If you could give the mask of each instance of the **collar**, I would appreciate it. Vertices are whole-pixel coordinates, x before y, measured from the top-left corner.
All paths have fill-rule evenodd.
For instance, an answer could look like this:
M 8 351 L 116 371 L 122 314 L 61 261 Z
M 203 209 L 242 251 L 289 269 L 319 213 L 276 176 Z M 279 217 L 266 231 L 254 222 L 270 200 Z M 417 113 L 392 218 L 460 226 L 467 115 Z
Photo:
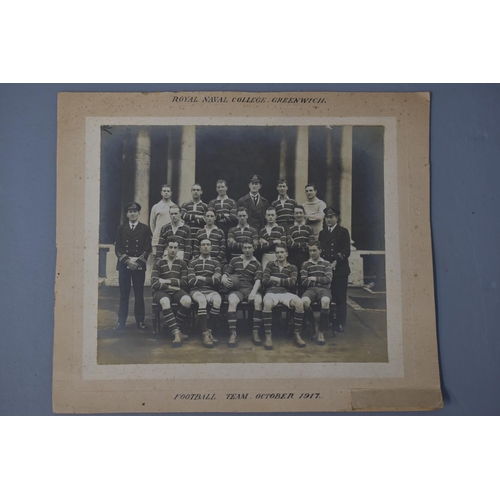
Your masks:
M 220 195 L 217 196 L 216 200 L 220 201 L 224 201 L 230 198 L 228 196 L 226 193 L 225 197 L 220 197 Z
M 248 223 L 244 226 L 243 227 L 238 224 L 236 227 L 237 228 L 241 230 L 241 229 L 245 229 L 251 226 Z
M 308 259 L 307 263 L 308 262 L 312 262 L 310 263 L 316 264 L 320 262 L 327 262 L 326 260 L 321 257 L 320 257 L 318 261 L 317 262 L 313 261 L 313 259 L 312 258 Z
M 334 230 L 337 226 L 338 224 L 336 223 L 333 227 L 327 226 L 327 230 L 330 232 Z
M 281 202 L 284 201 L 290 200 L 290 198 L 287 194 L 286 197 L 283 201 L 280 197 L 281 196 L 278 196 L 277 201 Z

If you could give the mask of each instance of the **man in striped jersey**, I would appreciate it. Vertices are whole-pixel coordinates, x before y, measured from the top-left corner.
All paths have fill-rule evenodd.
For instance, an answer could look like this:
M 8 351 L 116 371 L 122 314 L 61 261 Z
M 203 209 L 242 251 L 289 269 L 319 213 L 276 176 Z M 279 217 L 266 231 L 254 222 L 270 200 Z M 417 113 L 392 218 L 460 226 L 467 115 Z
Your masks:
M 203 338 L 203 347 L 212 348 L 218 341 L 212 336 L 212 332 L 217 325 L 222 300 L 220 295 L 213 289 L 220 283 L 221 277 L 221 267 L 219 261 L 211 256 L 212 245 L 210 240 L 206 238 L 200 242 L 200 255 L 190 261 L 188 268 L 188 282 L 192 289 L 190 293 L 191 297 L 198 305 L 198 316 Z M 211 304 L 210 317 L 207 319 L 207 304 Z
M 327 261 L 320 257 L 322 246 L 317 240 L 309 245 L 310 259 L 303 264 L 300 272 L 303 284 L 306 289 L 302 296 L 305 310 L 306 320 L 313 326 L 313 338 L 315 338 L 318 345 L 324 345 L 325 341 L 324 334 L 327 328 L 330 313 L 331 295 L 330 288 L 333 274 L 332 265 Z M 320 302 L 321 306 L 319 325 L 319 332 L 317 329 L 311 304 L 315 302 Z
M 286 233 L 284 228 L 276 223 L 276 209 L 271 207 L 266 210 L 266 226 L 260 230 L 259 237 L 259 243 L 262 254 L 262 269 L 265 270 L 268 263 L 276 260 L 275 247 L 280 244 L 282 245 L 286 245 Z
M 295 224 L 290 228 L 287 239 L 287 244 L 289 251 L 289 261 L 300 271 L 303 262 L 309 259 L 308 244 L 314 241 L 314 237 L 312 228 L 306 224 L 304 206 L 299 205 L 294 208 L 294 214 Z M 303 290 L 300 275 L 299 278 L 299 295 L 302 295 Z
M 263 286 L 267 287 L 263 302 L 263 318 L 265 333 L 265 339 L 264 346 L 266 350 L 273 350 L 271 326 L 272 328 L 272 309 L 277 305 L 282 304 L 295 311 L 294 316 L 294 341 L 297 347 L 303 348 L 306 344 L 301 337 L 301 332 L 304 313 L 304 306 L 302 300 L 296 295 L 292 293 L 296 284 L 298 272 L 296 266 L 288 263 L 287 259 L 288 253 L 285 245 L 277 244 L 275 248 L 276 260 L 269 263 L 263 273 Z
M 205 225 L 204 215 L 208 206 L 200 199 L 203 191 L 200 185 L 196 183 L 192 186 L 191 191 L 192 199 L 186 202 L 181 205 L 181 219 L 190 227 L 192 240 L 190 245 L 193 247 L 197 231 Z
M 191 258 L 192 251 L 191 242 L 191 232 L 189 226 L 181 220 L 180 209 L 177 205 L 170 206 L 171 223 L 167 224 L 161 229 L 155 257 L 157 259 L 161 259 L 170 241 L 178 241 L 178 258 L 185 261 L 187 263 Z
M 204 228 L 199 229 L 194 240 L 193 257 L 199 257 L 201 253 L 201 242 L 206 239 L 210 240 L 211 244 L 211 251 L 210 256 L 218 260 L 221 265 L 226 262 L 226 239 L 223 231 L 215 225 L 216 214 L 214 209 L 209 207 L 206 212 L 204 217 L 206 224 Z
M 288 184 L 285 179 L 281 179 L 277 185 L 277 190 L 279 194 L 278 199 L 272 202 L 271 206 L 276 209 L 277 217 L 276 221 L 278 225 L 284 227 L 287 232 L 294 225 L 294 209 L 297 205 L 297 202 L 293 199 L 289 198 L 288 193 Z
M 243 242 L 248 238 L 252 240 L 254 248 L 257 248 L 258 244 L 258 233 L 256 229 L 248 224 L 248 212 L 246 208 L 242 207 L 237 209 L 238 225 L 235 227 L 230 229 L 228 233 L 227 246 L 231 254 L 231 258 L 243 254 Z
M 217 227 L 223 230 L 226 238 L 227 238 L 229 229 L 235 226 L 237 222 L 236 201 L 228 197 L 227 193 L 228 187 L 227 182 L 221 179 L 216 182 L 216 189 L 218 194 L 217 198 L 210 201 L 208 207 L 215 209 Z
M 240 282 L 240 286 L 238 290 L 230 291 L 228 297 L 228 311 L 227 315 L 230 333 L 230 338 L 228 342 L 228 347 L 236 347 L 237 343 L 236 323 L 237 321 L 237 307 L 239 303 L 244 301 L 253 302 L 254 308 L 252 339 L 256 345 L 260 345 L 261 341 L 259 335 L 259 330 L 262 324 L 262 297 L 258 292 L 261 284 L 262 276 L 262 270 L 260 262 L 253 255 L 255 245 L 252 239 L 248 238 L 242 242 L 243 251 L 243 255 L 234 257 L 226 268 L 222 278 L 222 284 L 230 290 L 233 285 L 228 275 L 235 274 L 239 277 Z
M 161 305 L 163 313 L 165 326 L 174 335 L 173 347 L 181 347 L 183 340 L 181 329 L 187 318 L 192 304 L 191 297 L 186 293 L 188 272 L 185 262 L 177 257 L 179 246 L 178 241 L 172 240 L 168 242 L 166 251 L 163 258 L 155 262 L 151 276 L 151 287 L 153 294 L 153 301 Z M 172 302 L 176 302 L 179 306 L 176 319 L 171 307 Z

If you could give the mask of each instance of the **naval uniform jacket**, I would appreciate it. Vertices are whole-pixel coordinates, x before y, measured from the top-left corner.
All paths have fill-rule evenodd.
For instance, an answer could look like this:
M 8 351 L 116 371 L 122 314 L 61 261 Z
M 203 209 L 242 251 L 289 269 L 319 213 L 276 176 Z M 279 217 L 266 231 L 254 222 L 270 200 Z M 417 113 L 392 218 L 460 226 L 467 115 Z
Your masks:
M 269 204 L 268 200 L 263 197 L 259 194 L 259 197 L 257 205 L 255 204 L 251 195 L 247 194 L 238 200 L 237 207 L 243 207 L 247 209 L 249 217 L 248 218 L 248 224 L 253 227 L 257 229 L 257 233 L 266 224 L 265 215 L 267 208 L 269 208 Z
M 129 220 L 124 224 L 119 226 L 117 230 L 115 244 L 115 252 L 118 259 L 116 268 L 118 271 L 128 269 L 126 264 L 130 257 L 138 257 L 136 262 L 140 267 L 140 271 L 145 271 L 148 257 L 152 250 L 151 244 L 152 236 L 150 228 L 145 224 L 138 222 L 134 230 L 130 228 Z
M 346 276 L 350 274 L 350 269 L 348 261 L 348 257 L 350 256 L 350 237 L 349 232 L 346 228 L 342 227 L 337 224 L 331 233 L 328 228 L 321 230 L 318 239 L 321 243 L 322 247 L 322 251 L 321 256 L 330 263 L 337 262 L 334 272 L 334 276 Z

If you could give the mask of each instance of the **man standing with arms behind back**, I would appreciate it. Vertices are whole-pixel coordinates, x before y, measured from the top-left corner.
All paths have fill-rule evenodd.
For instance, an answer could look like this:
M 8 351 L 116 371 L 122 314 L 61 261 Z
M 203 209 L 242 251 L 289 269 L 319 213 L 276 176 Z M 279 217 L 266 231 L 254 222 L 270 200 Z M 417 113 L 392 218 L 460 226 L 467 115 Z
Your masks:
M 139 329 L 144 330 L 145 309 L 144 298 L 144 286 L 147 260 L 151 250 L 151 232 L 148 226 L 138 221 L 141 205 L 135 202 L 126 204 L 125 209 L 128 220 L 125 224 L 119 226 L 116 234 L 115 247 L 115 253 L 118 258 L 117 267 L 119 274 L 120 302 L 118 314 L 118 321 L 114 330 L 124 330 L 128 314 L 130 290 L 132 281 L 135 300 L 134 311 L 136 323 Z

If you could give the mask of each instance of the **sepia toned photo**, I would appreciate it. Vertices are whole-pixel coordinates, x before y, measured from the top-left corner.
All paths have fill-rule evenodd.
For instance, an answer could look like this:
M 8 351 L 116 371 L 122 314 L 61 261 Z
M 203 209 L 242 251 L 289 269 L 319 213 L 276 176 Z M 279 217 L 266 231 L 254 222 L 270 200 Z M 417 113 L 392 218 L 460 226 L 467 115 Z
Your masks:
M 56 323 L 54 357 L 54 409 L 60 412 L 200 412 L 335 411 L 436 408 L 441 406 L 436 346 L 429 221 L 421 216 L 428 213 L 428 97 L 424 94 L 310 94 L 166 93 L 162 94 L 64 94 L 60 96 L 58 178 L 58 273 L 56 281 Z M 68 200 L 79 203 L 80 211 L 69 207 Z

